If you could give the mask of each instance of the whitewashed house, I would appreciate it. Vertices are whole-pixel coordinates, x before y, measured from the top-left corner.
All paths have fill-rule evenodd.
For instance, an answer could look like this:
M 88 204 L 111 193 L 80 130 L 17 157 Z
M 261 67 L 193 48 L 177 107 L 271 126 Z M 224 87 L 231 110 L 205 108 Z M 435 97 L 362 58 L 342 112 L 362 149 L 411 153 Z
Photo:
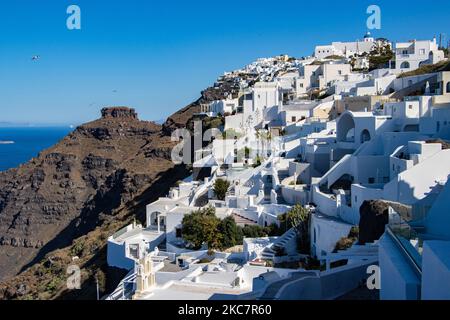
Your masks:
M 419 40 L 421 41 L 414 40 L 407 42 L 398 42 L 395 46 L 395 60 L 391 61 L 391 68 L 395 70 L 396 73 L 407 72 L 418 68 L 423 65 L 434 64 L 439 62 L 445 59 L 444 51 L 438 49 L 438 45 L 435 38 L 432 40 Z
M 296 88 L 296 96 L 301 97 L 308 93 L 312 89 L 325 89 L 331 82 L 339 80 L 344 80 L 347 75 L 348 77 L 351 73 L 351 65 L 342 63 L 323 63 L 321 64 L 314 64 L 306 65 L 300 68 L 300 76 L 296 80 L 295 84 Z
M 316 46 L 314 56 L 319 59 L 323 59 L 333 55 L 341 56 L 346 57 L 350 57 L 354 55 L 359 55 L 363 53 L 368 53 L 372 51 L 375 45 L 375 41 L 369 31 L 364 37 L 364 39 L 351 42 L 333 42 L 329 45 Z
M 231 96 L 226 99 L 212 101 L 209 105 L 209 112 L 213 115 L 221 115 L 230 114 L 236 111 L 239 105 L 238 99 L 232 99 Z

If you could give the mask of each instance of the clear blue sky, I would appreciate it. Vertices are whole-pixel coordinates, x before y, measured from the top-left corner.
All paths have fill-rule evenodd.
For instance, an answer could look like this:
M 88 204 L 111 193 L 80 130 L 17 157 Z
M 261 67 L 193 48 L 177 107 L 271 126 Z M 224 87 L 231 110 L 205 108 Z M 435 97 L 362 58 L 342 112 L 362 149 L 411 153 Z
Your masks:
M 393 41 L 402 41 L 412 39 L 429 39 L 441 32 L 450 36 L 450 0 L 416 1 L 369 1 L 361 0 L 339 1 L 293 1 L 237 0 L 221 1 L 83 0 L 13 0 L 0 3 L 0 121 L 42 123 L 80 123 L 97 118 L 101 107 L 111 105 L 125 105 L 135 107 L 142 119 L 155 120 L 162 119 L 197 98 L 201 90 L 210 85 L 222 73 L 242 66 L 257 58 L 284 53 L 298 57 L 311 54 L 315 45 L 361 38 L 366 30 L 366 8 L 371 4 L 378 4 L 382 11 L 382 29 L 372 33 L 376 37 L 386 37 Z M 69 31 L 66 27 L 66 8 L 71 4 L 78 4 L 82 11 L 82 30 Z M 39 62 L 31 62 L 32 55 L 41 55 Z

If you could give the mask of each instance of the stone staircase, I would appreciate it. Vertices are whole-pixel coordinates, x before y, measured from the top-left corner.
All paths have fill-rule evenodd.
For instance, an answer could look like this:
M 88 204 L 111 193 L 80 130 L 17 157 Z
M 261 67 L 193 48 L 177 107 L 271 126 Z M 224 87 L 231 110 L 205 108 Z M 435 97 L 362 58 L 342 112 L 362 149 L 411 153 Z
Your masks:
M 276 254 L 278 250 L 282 250 L 286 245 L 287 243 L 297 236 L 296 232 L 294 228 L 292 228 L 289 230 L 280 237 L 269 247 L 267 247 L 262 251 L 261 256 L 262 259 L 267 260 L 273 261 Z

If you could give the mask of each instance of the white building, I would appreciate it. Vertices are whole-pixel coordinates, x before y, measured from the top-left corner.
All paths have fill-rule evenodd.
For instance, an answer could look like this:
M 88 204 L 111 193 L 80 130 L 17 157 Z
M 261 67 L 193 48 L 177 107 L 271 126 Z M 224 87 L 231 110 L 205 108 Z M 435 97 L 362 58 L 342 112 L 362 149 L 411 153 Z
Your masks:
M 253 107 L 252 111 L 255 113 L 262 113 L 264 109 L 265 109 L 277 106 L 280 104 L 280 97 L 279 84 L 276 82 L 256 82 L 253 88 Z
M 351 74 L 351 64 L 333 63 L 324 63 L 322 64 L 312 64 L 301 67 L 300 72 L 300 76 L 296 80 L 295 84 L 296 88 L 296 93 L 297 97 L 301 97 L 308 93 L 313 88 L 319 89 L 323 89 L 330 85 L 331 82 L 341 80 L 345 80 L 345 77 Z
M 334 42 L 330 45 L 326 45 L 316 46 L 314 56 L 319 59 L 323 59 L 333 55 L 342 56 L 347 58 L 355 55 L 359 55 L 363 53 L 368 53 L 372 51 L 375 45 L 375 41 L 368 32 L 364 37 L 364 39 L 351 42 Z
M 212 101 L 209 105 L 208 111 L 214 115 L 221 115 L 230 114 L 236 111 L 238 107 L 239 104 L 238 99 L 232 99 L 233 98 L 229 97 L 226 99 Z
M 439 49 L 435 38 L 432 40 L 424 40 L 418 41 L 414 40 L 407 42 L 398 42 L 395 46 L 395 63 L 391 60 L 391 68 L 395 69 L 396 73 L 407 72 L 418 68 L 423 65 L 434 64 L 439 62 L 445 59 L 445 55 L 443 51 Z

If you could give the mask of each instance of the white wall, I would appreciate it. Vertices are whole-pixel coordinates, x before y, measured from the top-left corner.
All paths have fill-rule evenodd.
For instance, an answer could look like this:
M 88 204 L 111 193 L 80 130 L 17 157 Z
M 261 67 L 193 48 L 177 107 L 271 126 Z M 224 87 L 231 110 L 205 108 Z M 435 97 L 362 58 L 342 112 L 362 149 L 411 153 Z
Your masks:
M 396 201 L 408 205 L 413 204 L 419 200 L 425 198 L 430 191 L 430 188 L 436 185 L 436 181 L 441 180 L 446 181 L 450 171 L 449 167 L 450 159 L 450 150 L 444 150 L 420 163 L 408 170 L 401 173 L 392 181 L 385 185 L 383 194 L 383 198 L 387 200 Z
M 435 201 L 432 207 L 425 218 L 424 223 L 426 233 L 437 238 L 442 239 L 450 240 L 450 180 L 448 180 L 444 188 L 440 193 L 438 197 Z
M 322 218 L 314 214 L 313 213 L 311 221 L 311 237 L 312 255 L 321 258 L 323 250 L 327 253 L 331 253 L 335 248 L 336 244 L 340 239 L 349 235 L 352 225 L 337 221 L 332 220 L 327 218 Z
M 405 259 L 403 255 L 388 234 L 384 234 L 379 242 L 379 260 L 381 284 L 380 295 L 380 300 L 420 300 L 420 280 L 412 268 Z
M 253 92 L 253 108 L 255 113 L 257 111 L 262 112 L 266 108 L 268 108 L 279 105 L 279 94 L 278 87 L 276 83 L 263 82 L 259 82 L 254 85 Z
M 108 240 L 107 247 L 107 264 L 111 267 L 115 267 L 123 269 L 130 270 L 134 268 L 135 262 L 131 259 L 126 256 L 126 246 L 125 242 L 119 244 Z
M 232 129 L 237 130 L 235 131 L 240 131 L 240 130 L 244 123 L 244 117 L 243 113 L 239 113 L 235 115 L 226 116 L 225 119 L 225 130 Z
M 423 246 L 422 265 L 422 300 L 450 300 L 450 241 L 425 241 Z
M 419 75 L 406 77 L 399 78 L 396 78 L 393 82 L 393 88 L 395 91 L 399 91 L 405 88 L 422 81 L 431 77 L 433 75 L 431 74 L 427 74 L 423 75 Z
M 180 238 L 176 238 L 176 228 L 181 228 L 181 223 L 183 218 L 185 214 L 177 213 L 171 213 L 169 212 L 166 217 L 166 241 L 168 242 L 172 242 L 177 240 L 181 240 Z M 191 212 L 186 212 L 187 215 Z

